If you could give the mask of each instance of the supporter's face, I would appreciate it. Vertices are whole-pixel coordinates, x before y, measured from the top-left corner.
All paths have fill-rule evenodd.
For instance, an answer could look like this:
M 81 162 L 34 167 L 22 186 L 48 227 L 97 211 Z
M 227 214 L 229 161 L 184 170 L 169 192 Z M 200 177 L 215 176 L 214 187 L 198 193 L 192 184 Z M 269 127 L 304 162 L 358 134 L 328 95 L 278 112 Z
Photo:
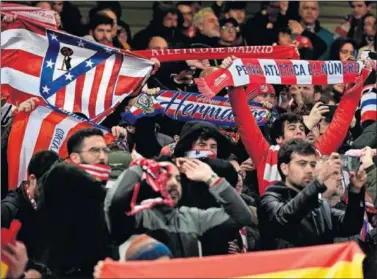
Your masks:
M 329 123 L 325 120 L 321 120 L 320 123 L 320 135 L 322 136 L 326 131 L 329 126 Z
M 302 95 L 304 103 L 307 104 L 313 104 L 314 100 L 314 86 L 312 85 L 303 85 L 301 88 Z
M 313 144 L 317 141 L 320 135 L 320 131 L 319 126 L 314 126 L 310 132 L 306 135 L 306 140 L 309 142 Z
M 169 162 L 158 162 L 161 166 L 169 168 L 170 172 L 167 184 L 166 183 L 166 188 L 172 199 L 175 205 L 177 205 L 177 204 L 181 198 L 182 194 L 181 178 L 180 173 L 177 167 L 173 164 Z
M 43 9 L 47 9 L 51 10 L 51 2 L 47 2 L 47 1 L 45 2 L 41 2 L 37 3 L 36 7 L 43 8 Z
M 291 35 L 287 33 L 279 32 L 278 39 L 278 45 L 291 45 L 293 43 Z
M 203 16 L 203 23 L 198 25 L 198 27 L 201 33 L 209 37 L 219 37 L 220 35 L 220 29 L 218 20 L 215 14 L 211 12 L 205 12 Z
M 280 167 L 282 171 L 286 177 L 286 183 L 295 187 L 296 188 L 301 189 L 310 183 L 313 179 L 313 174 L 315 169 L 316 163 L 316 159 L 315 155 L 300 155 L 294 152 L 291 156 L 291 161 L 287 164 L 281 164 Z
M 152 39 L 149 43 L 148 48 L 151 49 L 168 49 L 168 45 L 165 39 L 158 37 L 154 37 L 156 38 L 152 38 Z
M 184 19 L 183 26 L 186 27 L 186 28 L 191 26 L 193 21 L 193 13 L 192 8 L 191 6 L 183 5 L 178 5 L 178 9 L 182 14 Z
M 303 3 L 301 8 L 300 11 L 300 15 L 305 23 L 308 24 L 314 24 L 317 19 L 319 15 L 319 9 L 318 2 L 316 1 L 311 1 L 307 2 L 301 2 Z
M 212 151 L 216 156 L 217 154 L 217 142 L 216 140 L 211 138 L 207 140 L 205 140 L 201 138 L 198 138 L 194 143 L 192 147 L 192 149 L 199 150 L 208 150 Z
M 228 18 L 230 17 L 235 19 L 240 25 L 244 23 L 245 17 L 246 15 L 245 10 L 239 9 L 232 9 L 227 13 L 226 18 Z
M 369 16 L 365 18 L 364 23 L 364 32 L 367 36 L 371 36 L 371 37 L 376 35 L 376 18 L 373 16 Z
M 112 40 L 112 29 L 111 25 L 101 24 L 97 26 L 94 31 L 91 31 L 92 35 L 97 42 L 101 43 L 106 45 L 111 44 Z
M 357 19 L 359 19 L 366 15 L 370 9 L 370 5 L 369 7 L 367 6 L 366 5 L 364 1 L 352 1 L 352 4 L 351 4 L 353 16 Z
M 276 106 L 277 102 L 277 100 L 276 95 L 272 94 L 260 94 L 262 95 L 258 95 L 252 99 L 252 101 L 261 103 L 262 101 L 266 101 L 270 103 L 274 106 Z
M 168 28 L 177 27 L 178 23 L 178 16 L 177 14 L 167 13 L 164 18 L 163 21 L 163 26 L 167 27 Z
M 53 3 L 52 1 L 52 6 L 55 11 L 60 13 L 61 11 L 62 13 L 63 7 L 63 1 L 54 1 Z
M 271 16 L 277 16 L 279 14 L 280 10 L 280 5 L 278 1 L 271 1 L 267 7 L 267 14 Z
M 292 139 L 306 139 L 305 131 L 304 126 L 301 122 L 295 123 L 290 123 L 287 121 L 285 121 L 284 124 L 284 137 L 280 137 L 277 139 L 277 143 L 280 144 Z
M 339 53 L 340 60 L 344 62 L 350 60 L 354 60 L 355 58 L 355 50 L 352 44 L 351 43 L 347 43 L 343 45 L 340 50 Z
M 84 139 L 82 145 L 81 149 L 79 153 L 72 153 L 71 158 L 74 163 L 81 164 L 108 164 L 108 155 L 109 151 L 106 145 L 104 138 L 100 136 L 91 136 Z
M 231 43 L 232 42 L 236 39 L 237 31 L 236 32 L 236 27 L 232 26 L 234 25 L 230 23 L 226 23 L 225 25 L 221 27 L 220 32 L 220 37 L 223 41 Z
M 123 27 L 118 34 L 118 38 L 119 42 L 123 43 L 127 43 L 128 39 L 127 33 L 125 29 Z
M 117 17 L 115 13 L 109 10 L 108 10 L 104 11 L 104 13 L 105 15 L 113 20 L 113 25 L 111 33 L 112 38 L 116 37 L 117 35 L 118 26 L 117 21 Z

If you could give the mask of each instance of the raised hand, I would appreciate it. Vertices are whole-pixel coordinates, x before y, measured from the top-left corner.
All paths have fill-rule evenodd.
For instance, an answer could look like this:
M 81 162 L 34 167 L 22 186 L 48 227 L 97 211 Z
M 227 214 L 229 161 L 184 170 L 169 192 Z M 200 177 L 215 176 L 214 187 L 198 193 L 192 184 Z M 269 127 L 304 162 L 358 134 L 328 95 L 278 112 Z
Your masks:
M 211 177 L 214 173 L 212 169 L 208 164 L 204 163 L 201 161 L 196 159 L 178 158 L 177 161 L 177 165 L 181 172 L 182 172 L 186 175 L 189 180 L 196 181 L 207 182 Z
M 349 172 L 350 176 L 350 180 L 352 187 L 352 191 L 358 193 L 360 193 L 362 187 L 366 184 L 367 180 L 367 175 L 365 170 L 361 166 L 359 170 L 357 172 L 355 171 L 351 171 Z
M 113 126 L 111 129 L 112 134 L 117 140 L 120 137 L 126 137 L 127 135 L 127 130 L 124 128 L 120 126 Z
M 33 97 L 29 99 L 28 99 L 20 104 L 17 109 L 17 111 L 22 112 L 30 112 L 34 110 L 36 106 L 39 102 L 39 99 L 37 97 Z
M 342 169 L 342 162 L 338 153 L 332 153 L 329 158 L 323 165 L 315 175 L 318 181 L 322 184 L 332 175 L 338 173 L 340 173 Z
M 313 106 L 313 107 L 309 115 L 309 116 L 304 118 L 305 126 L 306 124 L 307 128 L 311 130 L 314 126 L 318 124 L 321 120 L 325 118 L 323 115 L 328 112 L 329 112 L 329 107 L 327 106 L 323 106 L 323 103 L 319 102 Z

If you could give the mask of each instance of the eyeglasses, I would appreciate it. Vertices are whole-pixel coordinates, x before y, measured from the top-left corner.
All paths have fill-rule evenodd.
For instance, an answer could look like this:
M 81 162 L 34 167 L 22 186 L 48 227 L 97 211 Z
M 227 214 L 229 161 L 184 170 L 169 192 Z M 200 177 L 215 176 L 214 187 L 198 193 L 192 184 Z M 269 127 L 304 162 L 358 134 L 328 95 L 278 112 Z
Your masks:
M 93 154 L 94 155 L 98 156 L 101 152 L 101 151 L 106 154 L 109 154 L 110 153 L 110 149 L 106 147 L 101 148 L 97 147 L 93 147 L 88 150 L 83 150 L 79 152 L 76 153 L 79 153 L 88 152 Z
M 233 27 L 227 26 L 222 26 L 221 29 L 225 31 L 231 31 L 238 32 L 239 30 L 239 28 L 237 27 L 231 26 Z

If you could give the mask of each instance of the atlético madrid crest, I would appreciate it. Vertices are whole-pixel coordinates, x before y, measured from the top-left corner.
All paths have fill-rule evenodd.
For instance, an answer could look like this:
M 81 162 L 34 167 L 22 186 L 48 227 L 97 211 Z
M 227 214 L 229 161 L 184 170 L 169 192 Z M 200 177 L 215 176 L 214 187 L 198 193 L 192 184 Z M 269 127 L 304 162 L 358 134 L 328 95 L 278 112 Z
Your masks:
M 114 54 L 118 53 L 117 49 L 107 47 L 98 43 L 87 41 L 75 36 L 65 34 L 55 30 L 51 30 L 47 29 L 46 34 L 48 38 L 48 49 L 43 64 L 41 75 L 40 94 L 46 99 L 53 95 L 59 90 L 63 88 L 80 76 L 93 69 L 99 64 L 110 57 Z

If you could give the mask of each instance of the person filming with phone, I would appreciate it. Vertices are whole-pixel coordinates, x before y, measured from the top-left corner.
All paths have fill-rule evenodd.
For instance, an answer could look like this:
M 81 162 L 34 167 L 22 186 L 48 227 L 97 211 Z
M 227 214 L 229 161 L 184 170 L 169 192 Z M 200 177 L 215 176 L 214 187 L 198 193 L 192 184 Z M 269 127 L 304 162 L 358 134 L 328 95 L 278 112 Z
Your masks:
M 258 214 L 259 226 L 262 243 L 265 249 L 276 249 L 335 243 L 336 237 L 348 237 L 359 233 L 363 225 L 363 218 L 365 211 L 365 192 L 366 176 L 365 171 L 360 171 L 351 176 L 351 186 L 349 190 L 347 210 L 343 211 L 332 208 L 328 201 L 319 198 L 328 188 L 328 180 L 337 179 L 342 170 L 342 161 L 339 153 L 333 153 L 317 168 L 317 152 L 312 144 L 302 139 L 294 139 L 285 143 L 278 152 L 278 170 L 283 180 L 267 188 L 266 192 L 261 198 Z

